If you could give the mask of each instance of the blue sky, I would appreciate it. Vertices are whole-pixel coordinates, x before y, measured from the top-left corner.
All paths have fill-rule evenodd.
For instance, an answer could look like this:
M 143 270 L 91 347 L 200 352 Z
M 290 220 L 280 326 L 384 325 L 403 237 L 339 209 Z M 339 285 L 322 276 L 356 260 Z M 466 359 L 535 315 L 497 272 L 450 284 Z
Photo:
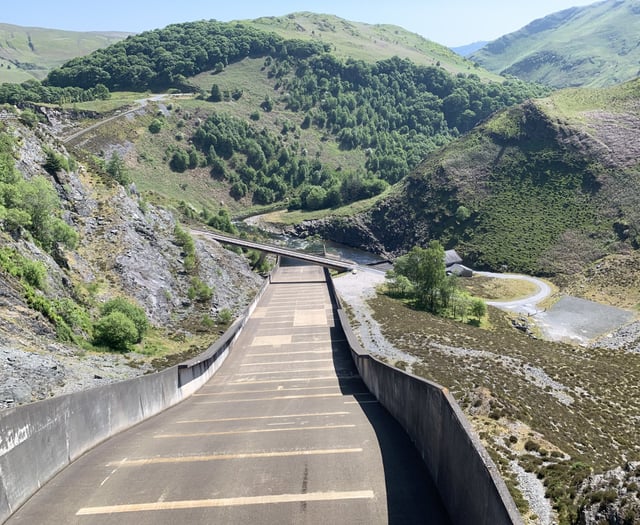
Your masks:
M 25 26 L 43 27 L 81 31 L 90 30 L 112 30 L 136 32 L 163 27 L 171 23 L 208 19 L 224 21 L 282 15 L 297 11 L 308 11 L 333 14 L 349 20 L 370 23 L 388 23 L 398 25 L 436 42 L 450 46 L 464 45 L 480 40 L 492 40 L 522 27 L 533 20 L 572 6 L 592 4 L 594 0 L 537 0 L 533 1 L 511 0 L 372 0 L 365 1 L 303 0 L 182 0 L 168 2 L 161 0 L 108 0 L 104 1 L 70 0 L 6 0 L 0 11 L 0 22 Z

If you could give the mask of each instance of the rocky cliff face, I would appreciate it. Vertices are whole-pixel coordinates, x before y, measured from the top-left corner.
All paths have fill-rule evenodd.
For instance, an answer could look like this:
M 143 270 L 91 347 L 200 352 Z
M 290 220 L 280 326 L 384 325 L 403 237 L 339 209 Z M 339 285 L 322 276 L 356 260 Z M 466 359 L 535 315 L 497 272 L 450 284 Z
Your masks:
M 10 133 L 18 147 L 15 153 L 16 167 L 25 179 L 43 175 L 52 182 L 60 199 L 62 218 L 79 233 L 78 247 L 72 250 L 57 246 L 48 252 L 42 249 L 25 230 L 5 233 L 0 220 L 0 246 L 13 250 L 29 260 L 40 261 L 46 268 L 46 282 L 40 294 L 49 301 L 69 300 L 82 305 L 90 315 L 96 316 L 101 303 L 113 297 L 124 296 L 143 307 L 151 323 L 163 337 L 185 340 L 185 351 L 193 327 L 202 321 L 216 333 L 220 330 L 213 322 L 224 309 L 236 314 L 250 301 L 263 280 L 251 270 L 244 258 L 226 250 L 216 243 L 202 240 L 195 240 L 196 269 L 187 272 L 184 263 L 185 255 L 174 234 L 176 220 L 169 211 L 147 204 L 135 193 L 86 170 L 80 164 L 76 169 L 49 174 L 43 169 L 48 149 L 66 157 L 66 151 L 45 126 L 29 128 L 12 118 L 5 121 L 4 133 Z M 19 280 L 0 268 L 0 408 L 138 375 L 151 369 L 146 356 L 97 353 L 58 341 L 54 326 L 44 315 L 31 307 Z M 194 299 L 188 290 L 197 278 L 212 290 L 211 299 Z

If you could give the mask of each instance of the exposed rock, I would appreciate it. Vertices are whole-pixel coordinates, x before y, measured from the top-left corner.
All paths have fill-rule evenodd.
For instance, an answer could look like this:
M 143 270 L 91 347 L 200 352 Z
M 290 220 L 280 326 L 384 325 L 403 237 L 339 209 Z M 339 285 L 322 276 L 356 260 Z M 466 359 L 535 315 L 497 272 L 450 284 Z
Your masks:
M 640 522 L 640 462 L 627 464 L 602 474 L 593 475 L 583 483 L 579 490 L 579 497 L 584 498 L 584 504 L 580 511 L 580 525 L 599 525 L 604 523 L 613 525 L 624 524 L 634 525 Z
M 27 180 L 39 175 L 48 177 L 58 192 L 64 219 L 79 233 L 79 244 L 75 251 L 57 247 L 49 254 L 41 249 L 26 232 L 12 237 L 0 232 L 0 242 L 27 258 L 43 264 L 47 270 L 46 284 L 39 293 L 50 302 L 65 299 L 80 300 L 90 315 L 97 316 L 100 304 L 114 296 L 124 296 L 132 299 L 144 308 L 152 325 L 172 332 L 186 334 L 195 320 L 208 316 L 214 319 L 223 308 L 237 314 L 252 300 L 263 279 L 251 271 L 246 260 L 213 241 L 197 240 L 195 244 L 197 267 L 191 274 L 185 271 L 182 249 L 176 242 L 174 232 L 176 221 L 170 212 L 149 204 L 142 211 L 137 194 L 130 195 L 121 187 L 85 171 L 82 166 L 71 172 L 61 171 L 54 177 L 44 171 L 45 147 L 63 155 L 67 153 L 43 126 L 34 130 L 20 125 L 18 121 L 9 121 L 10 133 L 18 138 L 17 167 Z M 42 314 L 32 309 L 27 303 L 23 287 L 19 280 L 0 271 L 0 409 L 141 375 L 152 369 L 147 360 L 134 354 L 90 353 L 56 340 L 55 326 Z M 213 290 L 211 301 L 191 301 L 188 296 L 189 287 L 196 276 Z M 64 118 L 54 110 L 45 112 L 51 126 L 58 131 Z

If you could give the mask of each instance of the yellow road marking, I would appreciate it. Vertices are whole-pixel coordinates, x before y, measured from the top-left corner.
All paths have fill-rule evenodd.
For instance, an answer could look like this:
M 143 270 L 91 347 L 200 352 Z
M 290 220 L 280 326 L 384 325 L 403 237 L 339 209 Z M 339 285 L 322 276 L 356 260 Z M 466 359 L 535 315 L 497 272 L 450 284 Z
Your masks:
M 240 390 L 225 392 L 203 393 L 193 394 L 193 397 L 206 397 L 226 395 L 261 393 L 295 391 L 312 390 L 333 389 L 338 388 L 338 385 L 331 385 L 329 386 L 305 387 L 283 388 L 264 390 Z
M 341 397 L 345 397 L 344 393 L 327 393 L 325 394 L 292 395 L 259 398 L 237 399 L 230 399 L 218 401 L 200 401 L 195 403 L 196 405 L 211 404 L 221 404 L 243 402 L 265 401 L 278 400 L 304 399 L 313 398 Z M 347 394 L 348 396 L 363 395 L 370 394 L 367 392 L 358 392 L 360 393 Z
M 288 355 L 311 354 L 331 354 L 333 349 L 329 348 L 324 350 L 306 350 L 302 351 L 280 352 L 253 353 L 246 356 L 250 358 L 255 357 L 261 357 L 283 355 Z
M 296 382 L 315 381 L 334 380 L 338 379 L 338 376 L 334 375 L 332 376 L 310 377 L 305 378 L 285 379 L 259 380 L 243 380 L 235 381 L 228 383 L 231 385 L 262 384 Z M 360 376 L 351 377 L 339 378 L 342 380 L 360 380 Z M 245 375 L 253 375 L 251 374 L 242 374 Z
M 373 491 L 369 490 L 361 491 L 329 492 L 321 492 L 302 494 L 286 494 L 229 498 L 173 501 L 105 506 L 97 507 L 87 507 L 79 509 L 76 514 L 77 516 L 86 515 L 95 515 L 131 512 L 137 512 L 202 508 L 255 505 L 286 503 L 332 501 L 354 499 L 371 499 L 375 497 Z
M 239 366 L 254 366 L 275 365 L 284 365 L 295 364 L 308 363 L 327 362 L 331 362 L 334 360 L 331 358 L 324 359 L 300 360 L 287 361 L 269 362 L 248 363 L 244 363 Z
M 353 428 L 357 425 L 351 424 L 344 425 L 311 426 L 307 427 L 292 427 L 273 429 L 259 429 L 241 430 L 212 432 L 190 433 L 163 434 L 154 436 L 155 439 L 175 438 L 194 437 L 204 437 L 220 435 L 252 434 L 259 433 L 266 433 L 292 431 L 328 430 L 332 429 L 349 428 Z
M 306 417 L 316 417 L 340 415 L 348 415 L 351 413 L 343 410 L 338 412 L 311 413 L 297 414 L 276 415 L 270 416 L 262 416 L 240 417 L 230 418 L 210 419 L 188 420 L 183 420 L 175 422 L 178 424 L 201 423 L 227 422 L 238 421 L 258 420 L 287 418 Z
M 221 460 L 252 459 L 286 457 L 347 454 L 363 452 L 363 448 L 347 448 L 343 449 L 324 449 L 254 453 L 232 454 L 205 455 L 195 456 L 167 457 L 146 458 L 134 460 L 130 460 L 126 459 L 122 461 L 108 463 L 107 466 L 142 466 L 154 464 L 163 464 L 216 461 Z
M 233 375 L 237 376 L 250 375 L 250 376 L 257 375 L 282 374 L 286 374 L 290 375 L 291 373 L 306 372 L 327 372 L 332 371 L 336 372 L 334 368 L 319 368 L 315 369 L 311 369 L 289 370 L 277 371 L 255 372 L 246 372 Z

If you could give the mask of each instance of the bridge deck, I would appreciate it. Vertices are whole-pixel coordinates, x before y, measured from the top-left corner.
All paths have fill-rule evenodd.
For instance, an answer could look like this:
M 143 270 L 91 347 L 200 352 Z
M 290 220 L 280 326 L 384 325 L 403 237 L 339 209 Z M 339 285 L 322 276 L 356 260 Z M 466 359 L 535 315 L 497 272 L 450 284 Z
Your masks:
M 366 389 L 355 370 L 330 301 L 322 269 L 311 266 L 281 267 L 243 332 L 231 356 L 214 378 L 190 399 L 96 447 L 58 475 L 11 517 L 7 524 L 29 523 L 102 524 L 248 523 L 343 524 L 422 523 L 439 524 L 448 522 L 434 487 L 406 435 Z

